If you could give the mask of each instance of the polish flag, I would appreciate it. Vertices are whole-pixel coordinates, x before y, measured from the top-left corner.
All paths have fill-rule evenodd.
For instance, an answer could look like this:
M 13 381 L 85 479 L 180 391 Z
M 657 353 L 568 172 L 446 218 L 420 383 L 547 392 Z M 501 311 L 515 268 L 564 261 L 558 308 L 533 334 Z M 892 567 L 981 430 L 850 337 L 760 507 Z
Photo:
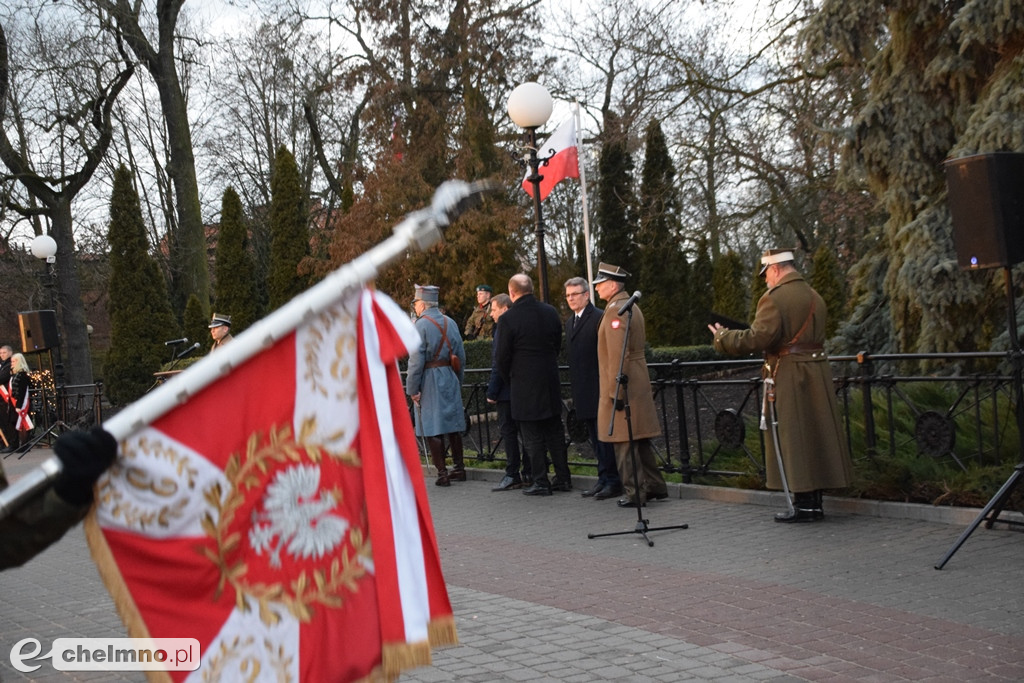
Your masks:
M 538 149 L 538 156 L 542 158 L 549 157 L 546 164 L 541 165 L 538 172 L 542 177 L 539 187 L 541 201 L 545 200 L 552 190 L 558 183 L 567 178 L 579 178 L 578 150 L 576 136 L 575 117 L 570 117 L 567 121 L 560 125 L 550 137 Z M 534 193 L 533 185 L 529 180 L 531 172 L 528 172 L 522 183 L 523 190 L 532 197 Z

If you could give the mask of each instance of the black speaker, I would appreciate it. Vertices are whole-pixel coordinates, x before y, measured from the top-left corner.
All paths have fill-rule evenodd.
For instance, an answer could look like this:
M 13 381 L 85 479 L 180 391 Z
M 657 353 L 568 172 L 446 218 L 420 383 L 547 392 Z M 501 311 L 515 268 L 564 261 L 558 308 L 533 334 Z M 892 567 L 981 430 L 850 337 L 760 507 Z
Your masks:
M 22 348 L 25 353 L 40 351 L 58 347 L 59 341 L 56 313 L 52 310 L 19 312 L 19 324 L 21 332 Z
M 952 219 L 954 245 L 961 269 L 975 269 L 1011 266 L 1024 260 L 1024 153 L 999 152 L 969 156 L 945 162 L 949 207 Z

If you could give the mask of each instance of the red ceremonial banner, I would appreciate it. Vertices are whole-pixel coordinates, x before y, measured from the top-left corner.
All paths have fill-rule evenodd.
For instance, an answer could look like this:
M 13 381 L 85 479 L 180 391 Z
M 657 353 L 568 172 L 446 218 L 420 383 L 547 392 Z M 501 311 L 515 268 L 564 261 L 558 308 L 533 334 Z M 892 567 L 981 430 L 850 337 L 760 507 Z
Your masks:
M 430 647 L 458 642 L 444 582 L 416 444 L 396 364 L 418 340 L 405 312 L 384 296 L 367 289 L 323 313 L 154 422 L 120 442 L 120 458 L 98 485 L 97 503 L 87 520 L 87 536 L 101 574 L 132 637 L 196 637 L 202 646 L 202 666 L 195 672 L 152 672 L 151 680 L 249 680 L 337 681 L 392 680 L 404 669 L 430 664 Z

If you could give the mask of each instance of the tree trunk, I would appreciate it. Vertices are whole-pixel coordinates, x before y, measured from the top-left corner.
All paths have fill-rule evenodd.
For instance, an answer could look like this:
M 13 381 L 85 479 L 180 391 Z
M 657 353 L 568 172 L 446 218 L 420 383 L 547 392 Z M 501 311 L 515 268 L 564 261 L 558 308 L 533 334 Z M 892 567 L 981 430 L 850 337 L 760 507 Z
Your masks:
M 56 281 L 56 308 L 62 332 L 62 348 L 54 352 L 55 380 L 61 380 L 58 360 L 63 361 L 63 379 L 66 385 L 88 385 L 93 383 L 89 337 L 85 319 L 72 227 L 70 200 L 62 197 L 51 207 L 51 235 L 57 243 L 57 258 L 53 270 Z

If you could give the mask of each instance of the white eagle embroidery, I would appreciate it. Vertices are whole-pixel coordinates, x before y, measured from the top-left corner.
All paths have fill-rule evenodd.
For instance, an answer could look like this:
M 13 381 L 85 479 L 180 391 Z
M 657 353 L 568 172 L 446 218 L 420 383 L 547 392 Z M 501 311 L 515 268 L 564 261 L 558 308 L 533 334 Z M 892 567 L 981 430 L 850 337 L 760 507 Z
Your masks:
M 256 554 L 270 553 L 269 565 L 280 569 L 282 548 L 294 557 L 304 559 L 322 557 L 341 544 L 350 524 L 345 518 L 330 513 L 337 503 L 334 493 L 319 490 L 321 472 L 318 466 L 300 464 L 278 473 L 267 488 L 263 501 L 263 512 L 254 509 L 249 541 Z

